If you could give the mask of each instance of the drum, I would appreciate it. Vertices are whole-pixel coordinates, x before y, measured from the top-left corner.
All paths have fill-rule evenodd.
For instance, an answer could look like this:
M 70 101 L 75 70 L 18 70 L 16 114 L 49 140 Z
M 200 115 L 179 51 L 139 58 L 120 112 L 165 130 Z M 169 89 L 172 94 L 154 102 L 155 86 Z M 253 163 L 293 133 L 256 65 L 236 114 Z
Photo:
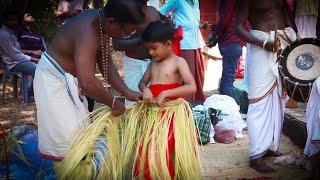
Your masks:
M 315 79 L 320 76 L 320 40 L 313 38 L 304 38 L 294 42 L 281 51 L 281 53 L 278 58 L 280 75 L 286 88 L 288 95 L 293 99 L 300 102 L 307 102 L 308 98 L 311 91 L 312 85 Z

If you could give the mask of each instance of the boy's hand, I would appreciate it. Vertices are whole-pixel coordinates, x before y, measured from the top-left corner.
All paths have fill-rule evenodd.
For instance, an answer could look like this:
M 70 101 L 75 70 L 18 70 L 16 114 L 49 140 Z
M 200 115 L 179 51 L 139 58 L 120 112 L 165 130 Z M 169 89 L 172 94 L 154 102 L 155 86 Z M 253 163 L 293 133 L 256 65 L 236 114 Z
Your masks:
M 115 100 L 114 106 L 111 110 L 111 114 L 116 117 L 121 115 L 125 112 L 126 108 L 125 110 L 125 105 L 119 101 L 117 100 Z
M 164 91 L 160 93 L 157 97 L 155 101 L 157 105 L 161 106 L 163 102 L 167 99 L 167 93 L 166 95 L 165 91 Z
M 152 93 L 150 89 L 149 88 L 145 88 L 143 91 L 143 101 L 147 103 L 154 103 L 154 98 Z

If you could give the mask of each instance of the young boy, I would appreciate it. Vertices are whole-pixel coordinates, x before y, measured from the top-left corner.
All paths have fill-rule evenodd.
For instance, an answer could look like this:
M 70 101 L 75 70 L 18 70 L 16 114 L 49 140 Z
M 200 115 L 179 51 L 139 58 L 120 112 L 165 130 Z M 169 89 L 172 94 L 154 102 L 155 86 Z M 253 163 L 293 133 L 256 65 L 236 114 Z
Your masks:
M 180 97 L 184 97 L 188 95 L 192 94 L 196 92 L 196 86 L 195 81 L 191 73 L 187 63 L 184 59 L 175 55 L 173 51 L 172 44 L 174 32 L 174 28 L 168 22 L 162 21 L 156 21 L 149 24 L 142 35 L 142 40 L 144 41 L 144 45 L 148 48 L 152 61 L 149 66 L 147 70 L 141 80 L 139 84 L 139 88 L 143 93 L 143 98 L 144 102 L 155 103 L 160 105 L 168 99 L 174 99 Z
M 192 94 L 196 92 L 196 86 L 195 81 L 189 69 L 187 62 L 182 58 L 174 54 L 172 46 L 172 42 L 174 37 L 174 29 L 172 25 L 165 21 L 156 21 L 151 23 L 150 23 L 143 33 L 142 38 L 144 44 L 148 49 L 152 60 L 149 66 L 139 84 L 139 88 L 143 93 L 143 101 L 146 103 L 155 103 L 160 106 L 167 100 L 171 100 Z M 175 143 L 174 126 L 174 116 L 172 121 L 170 121 L 167 141 L 168 143 L 167 150 L 167 166 L 172 180 L 175 178 L 174 161 L 173 159 Z M 152 179 L 150 175 L 149 163 L 147 161 L 145 165 L 144 179 Z M 135 176 L 142 176 L 137 173 L 137 167 L 140 161 L 138 159 L 138 163 L 135 169 Z M 150 158 L 148 154 L 146 154 L 148 160 Z M 165 114 L 164 111 L 161 116 Z

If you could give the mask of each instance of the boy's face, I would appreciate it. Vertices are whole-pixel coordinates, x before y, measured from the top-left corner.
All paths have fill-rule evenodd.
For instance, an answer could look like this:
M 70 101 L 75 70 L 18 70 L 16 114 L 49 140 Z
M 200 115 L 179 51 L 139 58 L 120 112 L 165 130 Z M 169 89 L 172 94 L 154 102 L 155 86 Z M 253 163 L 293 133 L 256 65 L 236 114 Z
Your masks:
M 147 48 L 150 55 L 152 59 L 152 60 L 159 61 L 159 62 L 163 60 L 169 56 L 172 52 L 172 43 L 171 41 L 167 41 L 165 42 L 145 42 L 144 44 L 146 48 Z

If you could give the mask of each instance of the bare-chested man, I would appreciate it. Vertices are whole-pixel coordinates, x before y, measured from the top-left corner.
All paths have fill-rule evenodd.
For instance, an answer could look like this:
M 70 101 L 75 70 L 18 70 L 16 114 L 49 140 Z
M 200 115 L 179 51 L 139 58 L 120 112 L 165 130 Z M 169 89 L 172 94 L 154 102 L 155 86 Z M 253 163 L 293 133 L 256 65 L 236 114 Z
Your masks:
M 101 9 L 88 10 L 72 18 L 62 26 L 61 30 L 57 33 L 49 47 L 47 52 L 43 53 L 35 75 L 34 86 L 39 128 L 39 149 L 43 157 L 54 160 L 61 160 L 67 152 L 74 138 L 76 133 L 84 129 L 87 122 L 81 118 L 88 113 L 85 101 L 79 89 L 85 94 L 97 101 L 109 106 L 113 115 L 118 116 L 124 113 L 125 109 L 124 104 L 119 101 L 106 91 L 101 81 L 95 77 L 96 65 L 97 62 L 101 71 L 107 78 L 109 84 L 116 90 L 128 99 L 137 101 L 141 97 L 141 93 L 129 90 L 120 77 L 114 65 L 110 59 L 110 52 L 108 48 L 109 40 L 109 36 L 120 39 L 130 33 L 127 28 L 129 24 L 139 24 L 144 22 L 144 14 L 141 9 L 141 4 L 136 0 L 109 0 L 106 6 Z
M 275 170 L 266 164 L 263 159 L 267 155 L 274 154 L 278 154 L 282 126 L 284 115 L 284 101 L 282 97 L 281 81 L 279 77 L 277 57 L 277 51 L 295 40 L 296 35 L 292 28 L 287 12 L 284 7 L 284 0 L 270 0 L 266 1 L 256 0 L 239 0 L 236 24 L 236 31 L 239 36 L 249 43 L 248 48 L 248 53 L 246 63 L 246 70 L 245 81 L 248 89 L 249 107 L 247 117 L 249 140 L 249 145 L 250 167 L 260 172 L 265 173 L 275 172 Z M 252 30 L 249 32 L 244 29 L 243 25 L 248 20 Z M 275 153 L 268 149 L 273 140 Z
M 113 45 L 114 49 L 120 51 L 124 51 L 125 53 L 123 65 L 124 65 L 124 81 L 127 86 L 132 90 L 139 91 L 138 85 L 141 79 L 149 64 L 150 60 L 150 56 L 147 50 L 143 46 L 139 39 L 139 37 L 147 26 L 148 26 L 150 22 L 154 22 L 155 21 L 160 20 L 160 14 L 155 8 L 151 6 L 147 6 L 147 0 L 139 0 L 143 5 L 142 10 L 145 14 L 145 20 L 143 24 L 136 26 L 136 31 L 131 37 L 126 40 L 114 41 Z M 129 101 L 127 98 L 125 104 L 128 105 L 135 103 L 134 101 Z

